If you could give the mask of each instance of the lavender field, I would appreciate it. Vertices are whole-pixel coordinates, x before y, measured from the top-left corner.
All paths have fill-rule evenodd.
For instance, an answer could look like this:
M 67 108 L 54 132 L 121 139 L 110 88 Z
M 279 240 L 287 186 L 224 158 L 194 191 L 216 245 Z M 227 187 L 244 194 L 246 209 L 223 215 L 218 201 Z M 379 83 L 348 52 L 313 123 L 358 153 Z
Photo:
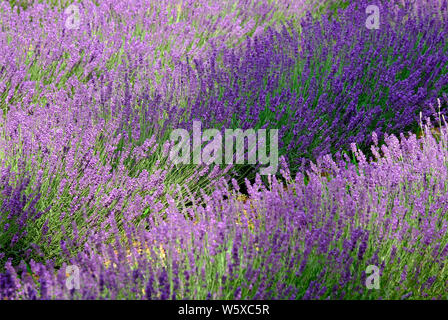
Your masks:
M 105 0 L 1 0 L 0 6 L 0 300 L 67 299 L 237 299 L 258 300 L 289 299 L 448 299 L 448 123 L 448 0 Z M 224 139 L 230 131 L 243 133 L 242 140 Z M 252 137 L 257 144 L 257 150 L 250 150 Z

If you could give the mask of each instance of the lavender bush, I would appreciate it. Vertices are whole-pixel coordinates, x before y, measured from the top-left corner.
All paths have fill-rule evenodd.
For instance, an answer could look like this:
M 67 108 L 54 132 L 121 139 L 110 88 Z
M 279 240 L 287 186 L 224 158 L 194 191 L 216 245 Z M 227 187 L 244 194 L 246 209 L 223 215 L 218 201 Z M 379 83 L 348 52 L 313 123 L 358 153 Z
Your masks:
M 419 15 L 411 13 L 411 7 L 380 6 L 382 23 L 380 29 L 373 32 L 365 27 L 365 9 L 370 2 L 357 1 L 340 10 L 337 19 L 324 15 L 319 21 L 310 17 L 303 19 L 300 32 L 292 25 L 283 27 L 281 31 L 269 29 L 262 35 L 249 40 L 243 50 L 228 48 L 222 50 L 214 49 L 209 60 L 197 67 L 197 96 L 188 101 L 192 107 L 186 122 L 191 125 L 192 119 L 204 119 L 210 126 L 248 128 L 279 128 L 282 139 L 282 154 L 288 155 L 293 167 L 303 162 L 304 158 L 315 159 L 328 153 L 334 154 L 349 149 L 349 144 L 356 141 L 364 150 L 371 143 L 370 136 L 374 130 L 381 140 L 384 132 L 395 133 L 418 128 L 419 111 L 428 116 L 435 113 L 436 98 L 445 95 L 441 112 L 445 114 L 448 83 L 446 28 L 447 6 L 435 12 L 431 6 L 422 6 Z M 445 18 L 439 20 L 432 16 L 436 12 Z M 214 62 L 222 58 L 222 67 Z M 184 74 L 195 74 L 190 70 Z
M 0 3 L 0 109 L 0 299 L 447 299 L 445 265 L 448 253 L 447 219 L 448 159 L 446 114 L 448 85 L 447 0 L 377 2 L 381 16 L 380 29 L 372 30 L 365 26 L 367 1 L 276 1 L 109 0 L 101 1 L 13 1 Z M 204 128 L 280 129 L 281 168 L 277 175 L 262 177 L 242 166 L 177 165 L 167 156 L 173 145 L 169 134 L 180 127 L 190 130 L 194 120 L 201 120 Z M 67 5 L 76 4 L 81 20 L 77 27 L 67 27 Z M 369 287 L 371 268 L 379 270 L 378 288 Z
M 29 195 L 25 194 L 25 190 L 30 182 L 26 175 L 19 175 L 19 180 L 14 182 L 14 174 L 10 172 L 10 168 L 6 168 L 2 173 L 2 199 L 0 227 L 2 231 L 0 241 L 0 259 L 2 266 L 6 262 L 6 258 L 10 259 L 17 264 L 25 257 L 29 257 L 31 252 L 39 245 L 26 242 L 28 234 L 36 230 L 36 222 L 45 212 L 36 210 L 35 206 L 41 196 L 38 189 Z M 45 237 L 47 231 L 44 225 L 42 237 Z M 11 186 L 15 183 L 15 187 Z
M 177 299 L 185 298 L 246 299 L 316 299 L 367 298 L 400 299 L 403 295 L 407 298 L 446 298 L 446 278 L 443 271 L 448 252 L 446 208 L 447 185 L 447 129 L 444 125 L 439 143 L 432 136 L 427 126 L 425 136 L 418 140 L 414 134 L 407 137 L 386 136 L 384 145 L 371 145 L 372 151 L 378 158 L 367 160 L 362 151 L 352 146 L 358 162 L 352 165 L 349 159 L 336 163 L 329 155 L 319 160 L 305 176 L 299 175 L 292 179 L 286 167 L 281 170 L 288 183 L 287 188 L 274 177 L 267 187 L 259 181 L 249 186 L 250 200 L 243 201 L 240 195 L 223 180 L 211 196 L 204 195 L 206 206 L 194 205 L 179 211 L 171 197 L 165 220 L 147 219 L 137 228 L 128 216 L 121 232 L 114 221 L 115 215 L 110 215 L 111 229 L 92 236 L 81 253 L 68 259 L 68 263 L 80 266 L 81 290 L 66 290 L 65 264 L 57 269 L 50 261 L 45 264 L 30 261 L 30 270 L 23 264 L 15 269 L 8 262 L 2 277 L 2 298 L 75 298 L 90 299 L 94 298 Z M 367 265 L 376 265 L 381 271 L 381 285 L 379 290 L 367 289 L 365 285 Z

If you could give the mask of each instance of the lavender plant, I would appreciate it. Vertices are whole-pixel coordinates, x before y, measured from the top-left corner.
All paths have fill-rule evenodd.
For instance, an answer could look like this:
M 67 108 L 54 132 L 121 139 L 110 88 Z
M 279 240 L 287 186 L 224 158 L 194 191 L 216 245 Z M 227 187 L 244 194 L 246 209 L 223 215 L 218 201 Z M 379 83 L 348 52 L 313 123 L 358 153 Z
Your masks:
M 445 122 L 448 82 L 446 28 L 447 0 L 427 0 L 416 3 L 398 1 L 377 3 L 382 17 L 379 30 L 365 27 L 367 1 L 217 1 L 75 1 L 82 21 L 75 29 L 66 27 L 68 2 L 32 1 L 18 9 L 3 1 L 0 5 L 0 105 L 3 112 L 0 122 L 0 299 L 421 299 L 446 299 L 447 280 L 445 266 L 448 252 L 447 221 L 447 127 Z M 174 164 L 168 157 L 171 130 L 191 127 L 193 120 L 201 120 L 204 128 L 233 129 L 279 128 L 282 167 L 277 176 L 262 177 L 237 168 Z M 368 285 L 371 268 L 380 272 L 376 290 Z M 419 128 L 419 120 L 435 114 L 439 129 L 433 131 L 429 120 Z M 229 170 L 241 170 L 238 178 Z
M 263 185 L 260 179 L 253 185 L 249 184 L 250 200 L 243 202 L 224 180 L 211 196 L 204 194 L 206 205 L 186 208 L 190 218 L 176 207 L 172 198 L 165 219 L 145 219 L 149 228 L 137 229 L 130 219 L 123 225 L 126 237 L 120 238 L 119 230 L 111 215 L 111 230 L 92 236 L 82 252 L 68 261 L 80 268 L 81 290 L 69 290 L 65 287 L 66 279 L 64 266 L 58 269 L 52 263 L 42 264 L 30 262 L 31 271 L 23 265 L 15 269 L 9 264 L 2 276 L 3 282 L 2 298 L 83 299 L 113 298 L 150 299 L 212 298 L 219 299 L 318 299 L 381 298 L 385 299 L 416 298 L 446 298 L 446 276 L 443 271 L 448 252 L 446 211 L 447 129 L 445 124 L 438 143 L 426 126 L 426 135 L 418 140 L 414 134 L 407 137 L 386 136 L 386 144 L 380 146 L 375 143 L 370 147 L 377 158 L 368 160 L 354 144 L 353 150 L 358 161 L 356 165 L 342 161 L 338 163 L 326 156 L 313 165 L 305 184 L 303 174 L 292 179 L 285 163 L 282 172 L 289 183 L 286 188 L 274 176 L 268 185 Z M 381 284 L 378 290 L 366 288 L 366 267 L 375 264 L 381 271 Z M 108 244 L 105 240 L 111 236 L 116 239 Z
M 294 168 L 303 162 L 304 158 L 315 159 L 328 153 L 336 154 L 349 149 L 350 143 L 355 142 L 367 151 L 371 134 L 375 130 L 381 140 L 384 132 L 397 133 L 411 129 L 416 130 L 420 111 L 425 117 L 436 113 L 434 106 L 438 97 L 445 96 L 441 110 L 445 114 L 447 87 L 447 44 L 445 35 L 446 3 L 437 14 L 445 18 L 435 18 L 431 6 L 422 6 L 419 15 L 412 14 L 411 7 L 401 8 L 386 4 L 381 6 L 383 24 L 379 30 L 372 31 L 365 27 L 365 9 L 367 2 L 354 2 L 339 11 L 337 19 L 324 15 L 320 20 L 309 17 L 303 20 L 300 34 L 292 27 L 283 26 L 282 31 L 269 30 L 263 35 L 249 41 L 242 51 L 225 48 L 221 51 L 215 48 L 209 60 L 196 67 L 197 95 L 190 100 L 188 105 L 194 105 L 185 121 L 190 124 L 193 119 L 203 119 L 210 126 L 252 128 L 279 128 L 282 139 L 282 154 L 288 155 Z M 222 58 L 222 67 L 217 63 Z M 185 74 L 195 74 L 191 70 Z
M 35 207 L 40 198 L 39 189 L 33 190 L 34 192 L 26 195 L 25 190 L 30 182 L 29 178 L 25 175 L 18 175 L 18 180 L 8 167 L 2 171 L 1 185 L 2 185 L 0 225 L 1 230 L 0 237 L 0 265 L 3 266 L 8 259 L 16 264 L 31 254 L 38 245 L 27 241 L 28 234 L 33 232 L 36 227 L 36 223 L 45 213 L 45 211 L 38 211 Z

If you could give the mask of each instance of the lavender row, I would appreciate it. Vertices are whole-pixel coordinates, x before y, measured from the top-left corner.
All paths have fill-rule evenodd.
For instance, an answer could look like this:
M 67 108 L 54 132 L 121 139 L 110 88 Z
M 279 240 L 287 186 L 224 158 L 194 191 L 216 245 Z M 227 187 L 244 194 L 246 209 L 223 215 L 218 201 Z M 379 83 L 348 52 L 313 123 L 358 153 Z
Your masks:
M 77 254 L 69 256 L 69 241 L 77 241 L 78 237 L 60 243 L 68 258 L 64 264 L 57 266 L 54 261 L 22 263 L 15 269 L 9 261 L 0 277 L 0 294 L 2 299 L 192 299 L 329 299 L 368 298 L 398 299 L 403 298 L 446 298 L 446 280 L 443 272 L 448 252 L 447 233 L 447 129 L 445 124 L 436 140 L 427 126 L 424 137 L 417 139 L 415 135 L 397 137 L 387 136 L 385 145 L 372 144 L 371 149 L 376 158 L 368 160 L 356 146 L 351 146 L 358 162 L 354 165 L 349 158 L 338 163 L 329 156 L 320 159 L 305 176 L 299 175 L 292 179 L 284 161 L 282 171 L 286 185 L 273 177 L 266 186 L 259 179 L 253 184 L 247 183 L 251 200 L 245 200 L 223 179 L 212 195 L 203 195 L 204 204 L 187 206 L 180 211 L 171 197 L 163 219 L 146 218 L 136 227 L 131 213 L 114 212 L 108 217 L 109 228 L 89 236 L 89 240 Z M 378 267 L 378 288 L 368 288 L 368 266 Z M 68 286 L 66 266 L 77 267 L 78 282 Z M 9 198 L 19 199 L 24 186 L 18 186 Z

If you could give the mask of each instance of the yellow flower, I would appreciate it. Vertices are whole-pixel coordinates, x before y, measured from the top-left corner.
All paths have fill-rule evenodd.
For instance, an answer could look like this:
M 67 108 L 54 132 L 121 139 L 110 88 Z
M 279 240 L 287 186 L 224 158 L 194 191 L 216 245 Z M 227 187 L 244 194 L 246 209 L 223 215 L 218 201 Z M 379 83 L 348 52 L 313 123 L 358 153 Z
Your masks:
M 248 197 L 247 196 L 243 194 L 239 194 L 236 198 L 236 200 L 244 203 L 248 200 Z
M 139 242 L 135 241 L 132 245 L 136 248 L 138 253 L 141 254 L 144 252 L 146 253 L 148 258 L 151 259 L 151 251 L 149 247 Z M 166 252 L 162 244 L 159 244 L 159 246 L 155 245 L 158 250 L 158 254 L 162 261 L 162 263 L 165 263 L 167 257 L 166 256 Z M 134 263 L 133 262 L 132 256 L 131 249 L 126 249 L 127 255 L 127 259 L 130 264 Z M 104 264 L 104 265 L 107 269 L 111 264 L 111 260 L 109 259 L 105 259 Z M 180 248 L 177 248 L 178 253 L 182 253 L 181 252 Z M 115 254 L 117 254 L 117 250 L 114 250 Z M 154 239 L 154 244 L 156 244 L 156 242 Z M 114 266 L 116 265 L 114 262 Z
M 160 245 L 160 258 L 161 256 L 162 260 L 165 260 L 166 256 L 164 248 L 163 249 L 162 245 Z
M 177 21 L 175 22 L 179 22 L 180 15 L 182 10 L 182 2 L 181 2 L 176 6 L 177 8 Z
M 250 220 L 249 218 L 248 225 L 251 232 L 254 232 L 254 224 L 251 218 Z M 247 219 L 248 216 L 247 211 L 243 209 L 243 213 Z

